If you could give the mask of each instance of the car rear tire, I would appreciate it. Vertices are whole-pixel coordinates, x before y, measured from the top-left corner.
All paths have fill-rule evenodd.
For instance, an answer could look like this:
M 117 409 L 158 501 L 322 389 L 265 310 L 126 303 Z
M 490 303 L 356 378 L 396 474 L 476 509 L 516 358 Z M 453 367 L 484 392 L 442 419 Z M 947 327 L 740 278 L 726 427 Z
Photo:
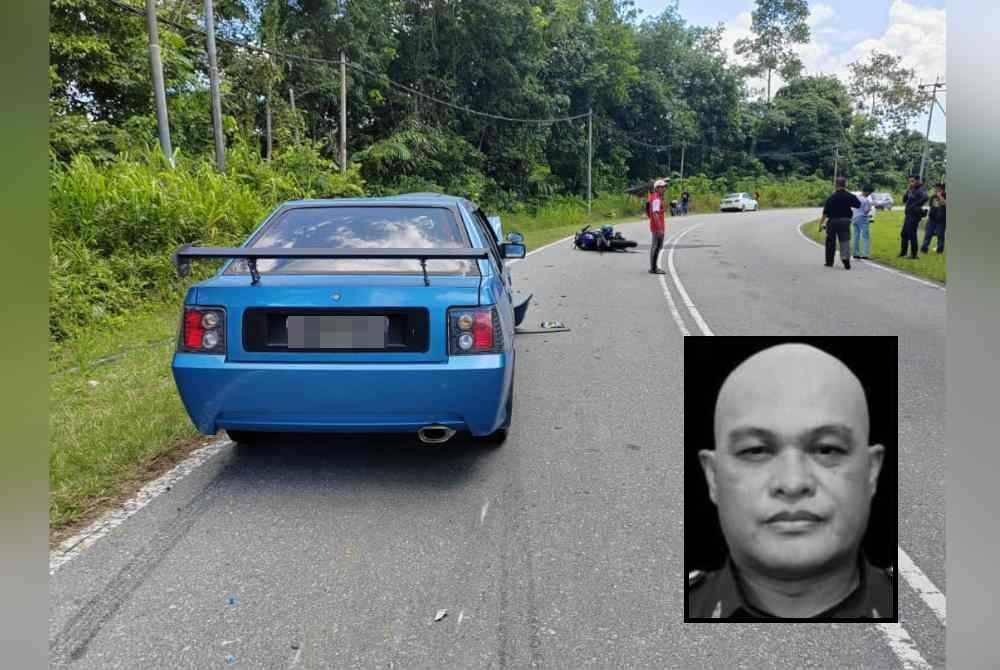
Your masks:
M 497 448 L 503 445 L 506 441 L 512 419 L 513 401 L 513 379 L 512 377 L 511 386 L 506 404 L 506 417 L 500 428 L 488 435 L 480 439 L 485 446 L 492 448 Z

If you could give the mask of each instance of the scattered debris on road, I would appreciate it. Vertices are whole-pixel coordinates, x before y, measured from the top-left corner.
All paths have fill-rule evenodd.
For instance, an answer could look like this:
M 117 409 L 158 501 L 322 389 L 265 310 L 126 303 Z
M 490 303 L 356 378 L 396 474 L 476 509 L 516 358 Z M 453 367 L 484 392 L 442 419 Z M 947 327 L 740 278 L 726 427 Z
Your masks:
M 540 329 L 535 330 L 515 329 L 515 334 L 533 334 L 557 332 L 567 332 L 571 330 L 559 321 L 543 321 L 540 325 Z

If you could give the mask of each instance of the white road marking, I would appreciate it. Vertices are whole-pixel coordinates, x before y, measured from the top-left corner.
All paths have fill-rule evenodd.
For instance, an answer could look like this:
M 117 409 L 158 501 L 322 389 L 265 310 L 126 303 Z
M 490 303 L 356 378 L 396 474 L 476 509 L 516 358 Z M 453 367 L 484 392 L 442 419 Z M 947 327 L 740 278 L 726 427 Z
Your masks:
M 921 598 L 940 620 L 942 625 L 946 625 L 946 599 L 944 595 L 910 558 L 902 548 L 898 546 L 898 568 L 900 574 L 910 586 Z
M 526 258 L 547 249 L 567 241 L 572 241 L 576 235 L 571 235 L 545 245 L 544 245 L 526 253 Z M 634 221 L 619 221 L 614 225 L 623 225 L 633 223 L 641 222 L 641 220 L 636 220 Z M 523 259 L 514 259 L 507 262 L 508 267 L 509 266 L 522 261 Z
M 663 293 L 667 301 L 670 312 L 683 337 L 691 335 L 685 324 L 669 290 L 666 279 L 666 275 L 659 275 L 658 278 L 662 288 Z M 664 251 L 662 248 L 657 256 L 657 266 L 662 268 L 662 259 Z M 673 236 L 672 234 L 664 243 L 665 248 L 669 243 Z
M 301 646 L 296 652 L 288 668 L 292 668 L 296 667 L 301 657 L 302 651 Z
M 224 438 L 195 451 L 186 459 L 157 479 L 146 484 L 132 497 L 117 508 L 106 513 L 84 530 L 61 543 L 58 548 L 50 551 L 50 575 L 108 534 L 162 493 L 209 460 L 232 442 Z M 573 239 L 571 235 L 529 252 L 525 256 L 530 256 L 561 243 Z M 508 260 L 508 265 L 518 262 L 523 259 Z
M 904 579 L 945 626 L 946 620 L 946 597 L 916 565 L 901 547 L 897 545 L 898 569 Z M 930 670 L 930 664 L 923 658 L 909 634 L 901 624 L 876 624 L 885 636 L 890 647 L 906 670 Z M 709 336 L 714 335 L 695 308 L 693 303 L 681 284 L 673 263 L 673 253 L 677 242 L 688 232 L 700 224 L 696 224 L 682 233 L 672 240 L 669 258 L 671 275 L 678 290 L 699 326 L 704 334 Z M 798 229 L 801 236 L 811 242 L 816 243 L 807 237 Z M 686 335 L 684 327 L 680 327 L 682 333 Z
M 459 626 L 462 622 L 464 618 L 464 610 L 461 610 L 458 619 L 458 624 Z
M 544 245 L 526 253 L 526 258 L 547 249 L 555 246 L 564 242 L 573 240 L 575 236 L 571 235 L 545 245 Z M 525 259 L 513 259 L 506 262 L 508 266 L 515 264 Z
M 479 524 L 482 525 L 484 521 L 486 515 L 490 504 L 489 500 L 487 500 L 482 507 L 480 517 Z
M 677 244 L 685 235 L 703 224 L 699 223 L 685 230 L 679 234 L 672 240 L 668 257 L 668 267 L 676 288 L 681 298 L 695 322 L 704 335 L 708 336 L 712 336 L 713 334 L 697 309 L 684 287 L 679 277 L 674 264 L 674 252 Z
M 931 670 L 931 665 L 923 658 L 911 637 L 901 624 L 887 623 L 875 624 L 883 634 L 889 646 L 905 670 Z
M 228 438 L 222 438 L 197 450 L 166 473 L 144 486 L 131 498 L 118 507 L 107 512 L 81 532 L 62 542 L 58 548 L 50 552 L 50 575 L 122 524 L 129 518 L 183 478 L 218 454 L 221 450 L 232 443 Z
M 946 291 L 946 287 L 940 285 L 911 275 L 883 265 L 875 261 L 869 260 L 863 261 L 864 265 L 876 268 L 899 276 L 904 278 L 942 291 Z M 802 224 L 797 224 L 796 229 L 801 238 L 821 248 L 825 248 L 823 245 L 810 238 L 802 232 Z

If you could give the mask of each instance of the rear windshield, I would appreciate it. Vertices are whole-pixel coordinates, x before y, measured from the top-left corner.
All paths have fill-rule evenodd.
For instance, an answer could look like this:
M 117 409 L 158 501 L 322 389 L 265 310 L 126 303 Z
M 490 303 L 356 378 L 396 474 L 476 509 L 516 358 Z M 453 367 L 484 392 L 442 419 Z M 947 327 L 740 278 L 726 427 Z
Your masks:
M 250 244 L 251 248 L 414 249 L 471 248 L 465 228 L 450 210 L 436 207 L 367 206 L 294 207 L 278 215 Z M 406 259 L 260 259 L 257 263 L 259 272 L 277 274 L 386 274 L 423 274 L 419 261 Z M 426 261 L 428 273 L 457 275 L 479 275 L 478 264 L 473 260 L 431 260 Z M 249 271 L 245 260 L 236 260 L 229 267 L 229 274 L 245 274 Z
M 741 197 L 743 195 L 740 193 L 732 193 L 725 196 L 724 195 L 724 199 L 736 199 Z

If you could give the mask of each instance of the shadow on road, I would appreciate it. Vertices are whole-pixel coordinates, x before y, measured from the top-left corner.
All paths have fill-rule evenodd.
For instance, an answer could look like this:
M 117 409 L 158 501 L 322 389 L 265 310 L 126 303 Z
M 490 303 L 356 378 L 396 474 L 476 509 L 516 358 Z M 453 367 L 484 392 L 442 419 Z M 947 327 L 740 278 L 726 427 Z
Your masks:
M 273 491 L 276 486 L 293 490 L 328 489 L 334 486 L 341 490 L 361 485 L 367 490 L 386 490 L 408 491 L 452 489 L 462 487 L 495 453 L 488 447 L 460 434 L 442 446 L 422 445 L 415 436 L 375 434 L 371 435 L 346 435 L 315 433 L 295 434 L 279 433 L 264 438 L 255 445 L 236 445 L 231 462 L 216 483 L 227 488 L 246 488 L 251 491 L 266 487 Z

